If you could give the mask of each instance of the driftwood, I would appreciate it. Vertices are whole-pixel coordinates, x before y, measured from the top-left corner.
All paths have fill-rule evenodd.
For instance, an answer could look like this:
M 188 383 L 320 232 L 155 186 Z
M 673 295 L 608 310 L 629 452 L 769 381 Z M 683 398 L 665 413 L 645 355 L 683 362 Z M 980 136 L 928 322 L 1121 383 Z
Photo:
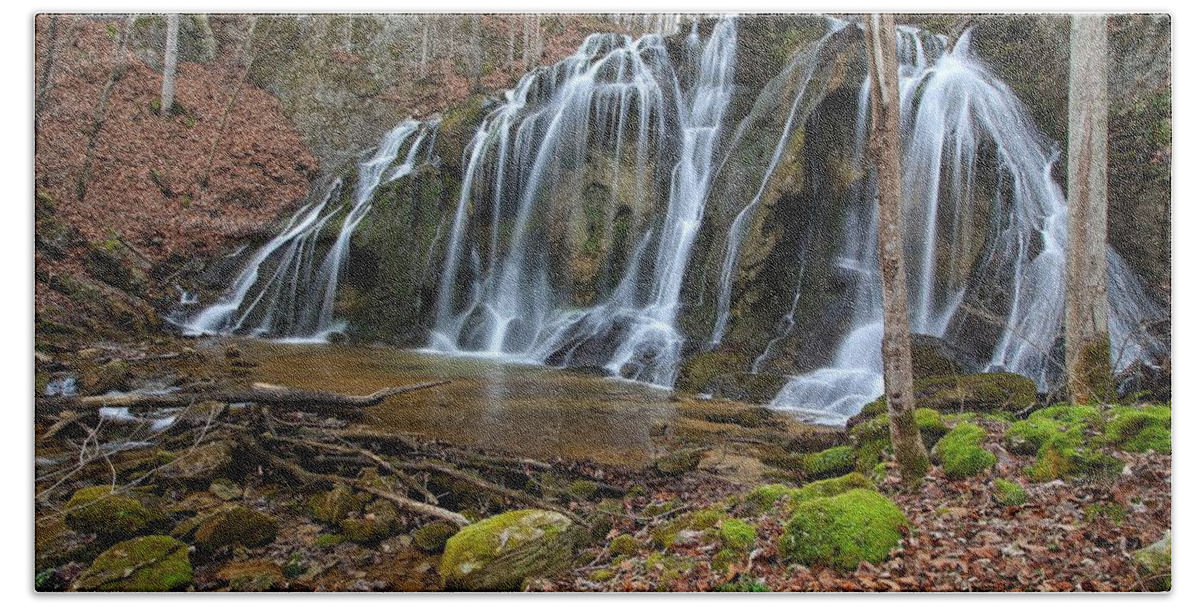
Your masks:
M 312 391 L 271 385 L 257 384 L 248 389 L 220 390 L 185 393 L 155 394 L 140 394 L 134 393 L 80 397 L 41 397 L 36 400 L 36 413 L 41 417 L 67 410 L 106 407 L 124 407 L 132 410 L 145 409 L 184 407 L 208 400 L 230 403 L 250 402 L 285 409 L 353 415 L 356 409 L 377 405 L 387 398 L 447 384 L 450 381 L 436 381 L 405 386 L 384 388 L 368 395 L 356 396 L 324 391 Z

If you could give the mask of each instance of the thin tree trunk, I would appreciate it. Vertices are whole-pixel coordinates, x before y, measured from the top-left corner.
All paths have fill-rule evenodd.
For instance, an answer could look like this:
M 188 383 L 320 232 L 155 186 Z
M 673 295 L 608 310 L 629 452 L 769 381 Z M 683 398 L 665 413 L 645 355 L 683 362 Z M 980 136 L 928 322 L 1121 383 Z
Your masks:
M 508 31 L 508 59 L 507 64 L 510 69 L 515 65 L 516 28 L 517 24 L 515 15 L 514 18 L 509 20 Z
M 1070 43 L 1068 167 L 1068 255 L 1066 267 L 1067 287 L 1065 333 L 1068 386 L 1071 398 L 1076 403 L 1111 400 L 1114 395 L 1108 328 L 1106 241 L 1107 221 L 1107 51 L 1106 16 L 1102 14 L 1073 16 Z
M 258 16 L 251 16 L 248 34 L 240 54 L 245 65 L 243 70 L 235 85 L 234 90 L 222 113 L 217 130 L 208 154 L 205 168 L 200 181 L 200 190 L 207 190 L 209 183 L 218 145 L 222 138 L 227 121 L 238 98 L 256 57 L 252 52 L 254 37 L 258 21 Z M 265 38 L 269 39 L 271 28 L 269 24 Z
M 39 74 L 35 99 L 35 135 L 40 123 L 40 119 L 48 98 L 53 65 L 56 56 L 59 25 L 59 16 L 53 14 L 48 17 L 47 35 L 44 50 L 45 55 L 42 64 L 42 68 Z
M 126 68 L 126 54 L 128 34 L 131 29 L 134 17 L 130 14 L 119 33 L 117 45 L 115 50 L 113 67 L 102 91 L 93 115 L 92 123 L 88 131 L 88 139 L 83 166 L 76 185 L 77 200 L 83 201 L 86 195 L 87 184 L 94 159 L 99 134 L 104 124 L 109 97 L 117 82 L 122 76 Z
M 422 29 L 422 34 L 419 65 L 420 69 L 420 75 L 423 79 L 428 76 L 428 63 L 430 39 L 430 26 L 426 23 Z M 426 15 L 424 19 L 431 19 L 434 17 Z
M 167 32 L 164 56 L 163 79 L 160 115 L 164 117 L 171 117 L 174 101 L 178 52 L 179 13 L 172 13 L 167 16 Z
M 871 102 L 873 122 L 872 149 L 877 169 L 878 210 L 879 218 L 878 251 L 881 265 L 884 318 L 884 331 L 882 348 L 885 394 L 888 405 L 892 444 L 903 480 L 912 482 L 921 479 L 929 468 L 929 460 L 916 425 L 913 410 L 914 398 L 907 290 L 903 256 L 904 246 L 899 129 L 900 108 L 895 26 L 891 15 L 866 15 L 867 52 L 871 81 Z
M 483 72 L 484 61 L 483 56 L 483 44 L 481 32 L 481 14 L 475 14 L 471 16 L 471 31 L 470 42 L 471 64 L 473 91 L 477 93 L 482 91 L 481 81 Z

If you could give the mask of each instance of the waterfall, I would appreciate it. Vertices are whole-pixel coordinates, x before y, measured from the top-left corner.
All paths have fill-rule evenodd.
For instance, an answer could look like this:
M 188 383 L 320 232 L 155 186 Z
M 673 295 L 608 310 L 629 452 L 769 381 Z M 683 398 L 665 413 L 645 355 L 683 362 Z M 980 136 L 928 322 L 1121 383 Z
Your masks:
M 345 268 L 351 238 L 355 230 L 371 210 L 374 192 L 379 185 L 409 176 L 431 153 L 431 143 L 437 124 L 409 120 L 401 123 L 385 135 L 371 156 L 358 164 L 358 175 L 353 196 L 347 204 L 337 203 L 343 184 L 342 178 L 334 179 L 311 201 L 299 209 L 288 221 L 281 232 L 254 253 L 223 296 L 193 317 L 179 322 L 187 334 L 241 334 L 298 340 L 324 341 L 331 334 L 345 328 L 334 318 L 338 281 Z M 315 264 L 325 228 L 340 214 L 342 218 L 338 234 L 319 263 Z M 408 150 L 397 165 L 401 149 L 406 145 Z
M 1001 326 L 986 371 L 1012 371 L 1034 379 L 1041 390 L 1048 390 L 1055 374 L 1050 362 L 1061 328 L 1065 299 L 1066 201 L 1050 173 L 1058 153 L 1042 139 L 1014 94 L 971 56 L 969 33 L 948 53 L 944 41 L 903 26 L 897 30 L 901 75 L 902 131 L 906 229 L 906 258 L 912 332 L 956 340 L 955 328 L 969 323 L 969 318 L 982 316 Z M 876 245 L 877 218 L 873 183 L 847 218 L 842 268 L 853 277 L 852 320 L 830 365 L 793 377 L 771 402 L 772 407 L 795 410 L 816 421 L 841 422 L 882 393 L 882 304 Z M 1163 347 L 1146 333 L 1135 335 L 1142 320 L 1159 312 L 1115 251 L 1109 254 L 1112 343 L 1117 370 Z M 971 290 L 1000 290 L 1010 294 L 1006 307 L 990 311 L 967 301 L 983 300 Z M 861 93 L 857 133 L 866 133 L 866 82 Z M 992 169 L 992 176 L 975 174 L 980 167 Z M 859 158 L 865 137 L 859 135 Z
M 611 35 L 591 35 L 577 53 L 548 70 L 528 74 L 479 128 L 473 140 L 442 279 L 431 349 L 565 365 L 594 365 L 621 376 L 663 386 L 673 384 L 684 339 L 675 326 L 682 284 L 708 196 L 726 108 L 732 95 L 736 39 L 734 19 L 720 19 L 702 49 L 696 28 L 685 38 L 685 63 L 678 74 L 661 37 L 653 34 L 637 39 Z M 615 287 L 586 307 L 571 306 L 570 288 L 552 276 L 545 232 L 572 211 L 558 208 L 555 200 L 564 197 L 577 206 L 586 194 L 571 188 L 575 173 L 590 163 L 611 166 L 611 195 L 604 213 L 616 214 L 623 208 L 655 217 L 654 221 L 630 221 L 638 245 L 627 257 Z M 469 242 L 472 223 L 489 238 Z M 667 201 L 660 215 L 643 212 L 660 204 L 658 194 Z M 626 167 L 633 167 L 633 184 L 623 185 Z M 617 202 L 618 192 L 631 190 L 633 195 Z M 468 279 L 472 287 L 458 289 Z

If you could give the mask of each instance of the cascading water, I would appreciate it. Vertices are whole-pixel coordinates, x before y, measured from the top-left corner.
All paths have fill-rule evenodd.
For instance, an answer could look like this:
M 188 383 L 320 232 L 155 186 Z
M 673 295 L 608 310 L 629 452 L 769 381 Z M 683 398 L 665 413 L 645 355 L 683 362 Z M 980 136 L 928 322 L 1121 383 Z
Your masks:
M 913 28 L 899 28 L 898 43 L 901 65 L 902 140 L 907 142 L 903 162 L 907 226 L 906 247 L 912 332 L 954 339 L 953 331 L 969 317 L 989 314 L 966 302 L 980 299 L 970 289 L 1002 290 L 1011 294 L 1006 306 L 991 315 L 1001 327 L 987 369 L 1012 371 L 1035 379 L 1042 390 L 1048 389 L 1054 372 L 1049 361 L 1061 328 L 1065 295 L 1066 203 L 1050 172 L 1057 155 L 1039 136 L 1013 93 L 973 59 L 967 34 L 950 53 L 945 51 L 945 40 L 924 36 Z M 847 242 L 841 267 L 853 278 L 852 321 L 830 365 L 793 378 L 771 402 L 772 407 L 801 411 L 816 421 L 840 422 L 882 393 L 882 304 L 875 239 L 877 219 L 872 185 L 847 218 Z M 1113 353 L 1118 369 L 1162 346 L 1147 335 L 1132 335 L 1154 306 L 1117 254 L 1109 252 L 1112 343 L 1135 345 Z M 865 82 L 859 104 L 859 159 L 867 121 Z M 988 153 L 994 154 L 994 175 L 976 175 Z M 995 181 L 991 192 L 983 183 Z
M 579 52 L 547 71 L 528 75 L 478 130 L 473 141 L 439 295 L 438 312 L 430 349 L 449 352 L 466 352 L 563 365 L 591 364 L 625 377 L 663 386 L 672 385 L 684 339 L 675 327 L 682 284 L 708 194 L 725 111 L 733 92 L 736 29 L 733 19 L 721 19 L 702 48 L 695 27 L 685 41 L 691 87 L 685 90 L 659 35 L 636 40 L 609 35 L 591 35 Z M 555 200 L 566 195 L 572 205 L 586 196 L 582 191 L 568 191 L 571 171 L 599 155 L 608 154 L 613 194 L 621 190 L 621 167 L 634 167 L 633 195 L 624 208 L 655 206 L 655 193 L 665 193 L 666 205 L 659 221 L 629 226 L 636 243 L 613 290 L 587 308 L 571 308 L 568 290 L 554 285 L 544 229 L 555 219 Z M 491 202 L 489 240 L 469 245 L 465 238 L 469 222 L 482 223 L 481 201 Z M 672 165 L 663 191 L 658 175 L 641 171 L 644 167 Z M 456 288 L 463 277 L 469 277 L 473 287 L 461 298 Z
M 379 185 L 409 176 L 431 153 L 431 142 L 438 123 L 403 122 L 385 135 L 372 156 L 359 163 L 354 195 L 349 205 L 330 204 L 337 199 L 342 186 L 342 179 L 332 181 L 318 197 L 295 213 L 279 234 L 255 252 L 222 298 L 193 317 L 180 323 L 188 334 L 241 334 L 298 340 L 322 341 L 344 327 L 333 317 L 339 277 L 344 270 L 351 237 L 371 209 L 373 194 Z M 318 265 L 314 264 L 322 233 L 329 222 L 345 212 L 336 238 Z M 407 143 L 407 151 L 398 165 L 399 152 Z M 259 276 L 265 269 L 271 274 Z

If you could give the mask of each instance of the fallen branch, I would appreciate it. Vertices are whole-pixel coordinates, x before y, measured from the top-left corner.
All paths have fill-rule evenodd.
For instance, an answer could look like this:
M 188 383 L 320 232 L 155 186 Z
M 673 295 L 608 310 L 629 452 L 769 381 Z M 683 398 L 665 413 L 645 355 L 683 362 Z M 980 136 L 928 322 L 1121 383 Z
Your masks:
M 272 385 L 255 385 L 248 389 L 212 391 L 189 393 L 149 394 L 133 393 L 79 397 L 39 397 L 36 402 L 35 410 L 39 417 L 70 409 L 109 407 L 123 407 L 131 409 L 148 409 L 186 407 L 198 402 L 210 400 L 231 403 L 250 402 L 286 409 L 295 409 L 343 414 L 353 414 L 354 410 L 374 406 L 391 397 L 448 384 L 449 380 L 444 380 L 397 387 L 388 387 L 365 396 L 358 396 L 322 391 L 312 391 Z

